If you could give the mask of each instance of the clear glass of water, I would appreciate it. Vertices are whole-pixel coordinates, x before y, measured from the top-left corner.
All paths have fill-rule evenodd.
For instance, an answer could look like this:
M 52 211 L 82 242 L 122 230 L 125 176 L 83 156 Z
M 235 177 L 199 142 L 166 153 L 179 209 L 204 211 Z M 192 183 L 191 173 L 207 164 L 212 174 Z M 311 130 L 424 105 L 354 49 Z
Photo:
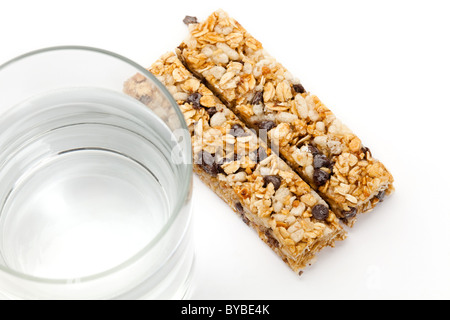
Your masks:
M 103 50 L 83 47 L 59 47 L 32 52 L 0 66 L 0 298 L 9 299 L 180 299 L 188 297 L 194 256 L 191 240 L 191 204 L 192 170 L 190 139 L 181 111 L 164 86 L 143 68 L 123 57 Z M 147 90 L 145 98 L 138 101 L 128 90 Z M 127 79 L 139 78 L 139 87 L 127 88 Z

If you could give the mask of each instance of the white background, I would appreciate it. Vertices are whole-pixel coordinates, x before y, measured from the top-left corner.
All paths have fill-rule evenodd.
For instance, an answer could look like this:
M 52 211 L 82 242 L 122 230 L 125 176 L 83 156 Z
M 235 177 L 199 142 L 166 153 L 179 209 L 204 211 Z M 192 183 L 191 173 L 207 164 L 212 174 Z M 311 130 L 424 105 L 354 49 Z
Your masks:
M 450 298 L 450 178 L 449 159 L 450 23 L 448 1 L 233 1 L 98 1 L 0 0 L 0 64 L 29 51 L 55 45 L 81 45 L 98 47 L 119 53 L 147 67 L 162 54 L 173 49 L 183 40 L 187 33 L 182 21 L 186 13 L 204 19 L 217 8 L 223 8 L 246 28 L 313 93 L 317 94 L 371 149 L 374 155 L 385 163 L 396 179 L 396 193 L 373 212 L 362 217 L 349 234 L 348 240 L 321 253 L 317 262 L 301 278 L 296 275 L 220 200 L 196 179 L 194 185 L 196 260 L 196 275 L 192 299 L 391 299 Z

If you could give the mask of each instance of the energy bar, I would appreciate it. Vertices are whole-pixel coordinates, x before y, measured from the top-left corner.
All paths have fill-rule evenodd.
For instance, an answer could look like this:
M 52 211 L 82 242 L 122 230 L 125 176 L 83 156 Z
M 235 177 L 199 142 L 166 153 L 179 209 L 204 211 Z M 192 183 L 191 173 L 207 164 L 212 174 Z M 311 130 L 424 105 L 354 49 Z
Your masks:
M 335 240 L 345 240 L 346 234 L 335 214 L 329 210 L 327 203 L 315 192 L 282 160 L 263 143 L 252 130 L 248 128 L 204 85 L 186 69 L 174 53 L 168 53 L 160 58 L 149 70 L 166 86 L 182 110 L 192 138 L 194 170 L 198 177 L 231 207 L 240 216 L 244 222 L 255 230 L 263 241 L 271 248 L 297 273 L 301 274 L 303 269 L 313 262 L 315 255 L 324 248 L 329 246 L 334 247 Z M 124 88 L 125 93 L 145 103 L 154 100 L 155 93 L 151 84 L 145 81 L 145 77 L 137 74 L 126 82 Z
M 358 214 L 371 210 L 388 195 L 393 192 L 393 177 L 382 163 L 374 158 L 371 152 L 351 130 L 346 126 L 315 96 L 305 90 L 301 82 L 265 51 L 261 43 L 250 35 L 238 22 L 231 18 L 223 11 L 219 10 L 213 13 L 207 20 L 199 24 L 196 18 L 186 22 L 189 26 L 190 36 L 177 48 L 177 54 L 190 71 L 203 80 L 212 91 L 250 128 L 267 135 L 273 150 L 278 149 L 280 155 L 330 206 L 334 213 L 348 225 L 352 227 Z

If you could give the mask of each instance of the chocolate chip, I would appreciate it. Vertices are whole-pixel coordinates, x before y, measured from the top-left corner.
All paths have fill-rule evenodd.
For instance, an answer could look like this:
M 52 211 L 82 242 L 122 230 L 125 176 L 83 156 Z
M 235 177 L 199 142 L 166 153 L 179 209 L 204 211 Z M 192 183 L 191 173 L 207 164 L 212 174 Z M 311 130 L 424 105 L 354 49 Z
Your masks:
M 325 155 L 321 154 L 317 154 L 314 156 L 313 163 L 315 169 L 323 168 L 327 168 L 332 169 L 333 167 L 332 163 Z
M 281 184 L 281 177 L 280 177 L 276 175 L 269 175 L 264 177 L 264 185 L 265 189 L 271 182 L 273 185 L 275 190 L 277 190 L 280 188 Z
M 380 191 L 376 196 L 376 198 L 378 198 L 380 202 L 383 202 L 385 197 L 385 191 Z
M 147 95 L 143 95 L 139 100 L 139 101 L 148 106 L 149 104 L 153 99 L 152 97 Z
M 319 187 L 325 185 L 326 183 L 330 178 L 330 174 L 320 169 L 316 169 L 314 170 L 313 179 L 315 184 Z
M 203 96 L 199 93 L 194 93 L 188 96 L 187 102 L 192 104 L 194 108 L 198 110 L 202 108 L 201 103 L 200 105 L 200 100 L 202 97 Z
M 223 168 L 222 169 L 222 165 L 225 163 L 225 159 L 223 158 L 219 159 L 215 159 L 215 162 L 217 165 L 218 174 L 219 173 L 225 174 L 225 172 Z
M 251 102 L 252 105 L 257 105 L 263 102 L 263 92 L 256 92 L 256 93 L 253 98 Z
M 198 19 L 196 17 L 190 16 L 186 16 L 183 20 L 183 22 L 187 25 L 192 24 L 196 24 L 198 23 Z
M 236 202 L 235 205 L 235 207 L 238 213 L 243 214 L 244 212 L 244 210 L 242 204 L 240 202 Z
M 329 211 L 327 207 L 325 205 L 319 204 L 317 205 L 315 205 L 312 210 L 312 214 L 315 219 L 320 220 L 322 221 L 327 219 L 329 215 Z
M 274 121 L 269 120 L 265 120 L 265 121 L 260 122 L 258 126 L 259 126 L 260 129 L 267 131 L 267 132 L 276 127 L 276 125 Z
M 355 208 L 350 208 L 350 211 L 345 211 L 343 212 L 344 216 L 345 219 L 349 219 L 354 218 L 357 214 L 357 209 Z
M 229 155 L 228 156 L 228 157 L 223 159 L 222 163 L 220 164 L 222 165 L 226 163 L 229 163 L 235 161 L 239 161 L 242 157 L 242 155 L 234 153 Z M 237 169 L 240 170 L 244 168 L 242 168 Z
M 198 158 L 200 162 L 199 164 L 204 171 L 209 174 L 215 177 L 216 176 L 220 173 L 222 168 L 221 169 L 220 163 L 216 160 L 215 156 L 205 151 L 201 151 L 199 154 Z
M 321 153 L 318 148 L 312 145 L 308 145 L 308 151 L 314 155 L 312 156 L 314 156 Z
M 298 275 L 301 276 L 303 275 L 304 271 L 299 271 Z
M 218 112 L 216 108 L 217 107 L 209 107 L 211 108 L 206 108 L 206 112 L 207 112 L 210 118 L 216 113 Z
M 241 216 L 242 219 L 244 223 L 248 225 L 250 224 L 250 220 L 246 217 L 242 204 L 240 202 L 236 202 L 235 207 L 237 211 Z
M 259 147 L 257 150 L 253 151 L 250 155 L 250 159 L 255 162 L 258 163 L 262 161 L 268 157 L 268 156 L 265 149 L 263 147 Z
M 266 230 L 265 233 L 265 235 L 267 239 L 268 244 L 274 247 L 279 247 L 279 242 L 274 238 L 270 232 L 271 231 Z
M 298 93 L 302 94 L 306 92 L 305 87 L 304 89 L 303 85 L 299 84 L 295 84 L 294 86 L 293 84 L 293 88 L 296 93 Z
M 247 136 L 249 135 L 240 124 L 234 124 L 231 128 L 230 132 L 228 133 L 235 137 L 242 137 Z
M 361 148 L 361 150 L 367 158 L 367 153 L 369 153 L 369 156 L 372 156 L 371 150 L 367 147 L 362 146 L 364 147 Z

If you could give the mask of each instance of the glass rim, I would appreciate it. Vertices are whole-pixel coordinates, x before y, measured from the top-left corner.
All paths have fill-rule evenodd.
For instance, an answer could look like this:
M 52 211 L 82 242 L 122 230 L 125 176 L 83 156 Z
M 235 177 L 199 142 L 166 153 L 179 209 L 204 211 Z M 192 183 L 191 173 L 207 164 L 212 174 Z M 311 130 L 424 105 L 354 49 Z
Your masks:
M 177 198 L 177 202 L 171 213 L 171 215 L 159 232 L 136 254 L 117 265 L 107 270 L 89 276 L 60 279 L 52 279 L 28 275 L 0 265 L 0 271 L 21 279 L 34 282 L 46 284 L 63 284 L 67 285 L 74 284 L 78 284 L 101 279 L 125 269 L 143 257 L 147 252 L 151 251 L 154 247 L 168 231 L 178 217 L 189 195 L 193 173 L 193 166 L 191 161 L 189 161 L 192 157 L 191 141 L 188 128 L 182 112 L 177 103 L 164 85 L 149 71 L 137 63 L 119 54 L 106 50 L 94 47 L 70 45 L 68 46 L 57 46 L 40 49 L 29 52 L 16 57 L 0 65 L 0 72 L 11 65 L 33 56 L 50 52 L 63 51 L 85 51 L 105 55 L 121 61 L 131 66 L 148 78 L 154 83 L 174 108 L 181 125 L 181 128 L 187 136 L 182 143 L 186 144 L 184 150 L 189 153 L 188 158 L 183 176 L 188 177 L 182 183 L 182 189 Z

